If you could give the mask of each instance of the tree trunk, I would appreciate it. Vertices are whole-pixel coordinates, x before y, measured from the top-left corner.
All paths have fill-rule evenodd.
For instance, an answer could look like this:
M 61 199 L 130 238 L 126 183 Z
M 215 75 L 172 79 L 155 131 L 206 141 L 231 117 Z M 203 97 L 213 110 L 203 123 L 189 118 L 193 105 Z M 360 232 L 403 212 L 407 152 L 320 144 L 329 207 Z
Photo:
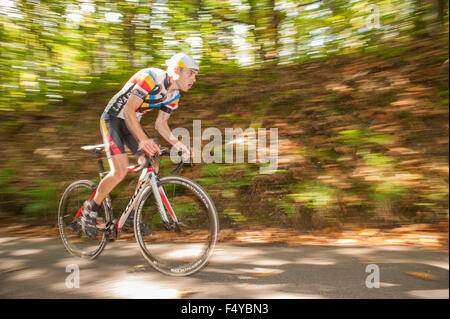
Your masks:
M 137 6 L 139 6 L 139 0 L 136 5 L 130 2 L 126 3 L 120 10 L 123 16 L 123 23 L 122 21 L 123 30 L 122 37 L 123 35 L 123 40 L 127 48 L 127 56 L 128 64 L 131 69 L 135 68 L 134 54 L 136 50 L 135 40 L 136 42 L 135 33 L 135 25 L 133 22 L 136 14 Z
M 270 44 L 266 53 L 266 59 L 270 60 L 276 64 L 279 60 L 279 41 L 278 30 L 281 18 L 278 10 L 275 10 L 275 0 L 269 0 L 268 8 L 270 9 L 270 22 L 267 27 L 266 32 L 269 36 L 269 44 Z
M 443 26 L 445 22 L 444 19 L 445 21 L 446 1 L 444 0 L 437 0 L 436 11 L 437 9 L 437 20 L 440 25 Z
M 413 28 L 414 37 L 418 39 L 423 39 L 429 37 L 429 34 L 427 30 L 427 23 L 425 19 L 424 19 L 427 13 L 425 6 L 427 4 L 427 0 L 415 0 L 414 3 L 415 5 L 413 22 L 414 24 L 414 30 Z
M 258 20 L 258 15 L 257 0 L 249 0 L 250 9 L 249 14 L 250 23 L 254 26 L 251 29 L 255 39 L 255 43 L 257 47 L 257 52 L 259 56 L 260 62 L 264 63 L 265 59 L 264 45 L 263 43 L 262 34 Z

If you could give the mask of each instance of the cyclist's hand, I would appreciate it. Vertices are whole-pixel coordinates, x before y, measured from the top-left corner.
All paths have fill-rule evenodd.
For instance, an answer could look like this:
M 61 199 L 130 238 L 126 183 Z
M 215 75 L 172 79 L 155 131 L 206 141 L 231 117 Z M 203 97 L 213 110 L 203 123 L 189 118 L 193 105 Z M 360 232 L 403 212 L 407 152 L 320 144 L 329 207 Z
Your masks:
M 149 155 L 152 156 L 156 154 L 161 154 L 161 151 L 159 147 L 153 140 L 149 139 L 140 141 L 138 149 L 143 151 Z
M 182 155 L 181 155 L 183 162 L 190 162 L 190 159 L 193 158 L 194 154 L 192 150 L 191 152 L 188 147 L 182 143 L 180 142 L 178 142 L 178 143 L 174 145 L 177 149 L 177 150 L 182 152 Z
M 139 165 L 141 165 L 145 163 L 145 154 L 143 153 L 142 152 L 139 156 L 137 161 Z
M 191 162 L 194 156 L 194 155 L 193 151 L 189 151 L 188 149 L 184 149 L 182 150 L 182 154 L 181 156 L 184 162 Z

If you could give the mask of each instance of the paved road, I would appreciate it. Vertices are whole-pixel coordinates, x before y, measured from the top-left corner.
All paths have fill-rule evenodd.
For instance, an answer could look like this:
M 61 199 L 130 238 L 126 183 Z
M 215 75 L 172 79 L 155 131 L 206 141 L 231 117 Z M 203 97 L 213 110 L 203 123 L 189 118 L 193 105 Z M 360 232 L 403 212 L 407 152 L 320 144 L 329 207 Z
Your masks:
M 191 298 L 218 298 L 222 299 L 237 298 L 389 298 L 397 299 L 414 298 L 449 298 L 449 259 L 448 252 L 425 250 L 415 247 L 403 246 L 350 247 L 261 245 L 238 246 L 220 242 L 209 266 L 199 273 L 189 277 L 177 278 L 166 276 L 155 271 L 147 264 L 134 241 L 119 241 L 108 245 L 100 257 L 93 261 L 84 260 L 70 256 L 64 249 L 59 240 L 54 238 L 27 238 L 0 236 L 0 298 Z M 73 284 L 73 274 L 69 265 L 77 265 L 79 269 L 79 288 L 68 288 L 66 283 Z M 380 288 L 367 288 L 366 280 L 373 284 L 377 266 L 379 270 Z M 406 274 L 407 272 L 426 273 L 429 279 L 423 279 Z

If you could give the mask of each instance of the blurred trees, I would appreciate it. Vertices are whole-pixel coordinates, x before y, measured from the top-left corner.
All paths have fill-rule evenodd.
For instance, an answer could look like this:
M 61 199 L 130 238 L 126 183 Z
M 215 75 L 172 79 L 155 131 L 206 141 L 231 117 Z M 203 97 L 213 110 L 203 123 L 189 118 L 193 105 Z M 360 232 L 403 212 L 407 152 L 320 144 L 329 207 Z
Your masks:
M 0 209 L 40 216 L 54 213 L 60 191 L 68 181 L 88 173 L 90 179 L 97 166 L 77 150 L 84 143 L 98 143 L 98 118 L 107 100 L 136 69 L 152 66 L 164 68 L 164 60 L 180 50 L 189 53 L 201 62 L 201 74 L 193 90 L 182 98 L 191 111 L 173 116 L 174 124 L 190 128 L 194 119 L 202 118 L 209 125 L 224 129 L 231 126 L 279 128 L 280 137 L 279 170 L 273 174 L 260 176 L 255 165 L 239 164 L 231 166 L 212 164 L 202 166 L 192 173 L 208 189 L 227 220 L 238 223 L 254 220 L 299 225 L 306 227 L 351 219 L 431 221 L 448 217 L 448 71 L 443 63 L 448 57 L 448 0 L 227 0 L 152 1 L 148 0 L 111 1 L 99 0 L 5 0 L 0 2 L 0 135 L 4 144 L 0 169 Z M 130 192 L 119 193 L 127 199 L 135 187 L 133 181 Z
M 379 1 L 309 0 L 234 0 L 224 1 L 212 0 L 160 1 L 142 0 L 114 1 L 94 0 L 73 1 L 27 0 L 8 0 L 0 2 L 0 40 L 1 44 L 0 65 L 0 109 L 11 109 L 38 110 L 49 102 L 61 100 L 64 96 L 86 92 L 97 80 L 102 79 L 102 86 L 115 85 L 116 81 L 105 80 L 101 74 L 108 74 L 120 81 L 136 69 L 148 66 L 163 67 L 164 60 L 175 52 L 186 51 L 201 60 L 203 73 L 208 70 L 290 63 L 357 51 L 372 52 L 382 50 L 391 50 L 414 39 L 428 37 L 447 45 L 448 25 L 448 0 L 383 0 Z

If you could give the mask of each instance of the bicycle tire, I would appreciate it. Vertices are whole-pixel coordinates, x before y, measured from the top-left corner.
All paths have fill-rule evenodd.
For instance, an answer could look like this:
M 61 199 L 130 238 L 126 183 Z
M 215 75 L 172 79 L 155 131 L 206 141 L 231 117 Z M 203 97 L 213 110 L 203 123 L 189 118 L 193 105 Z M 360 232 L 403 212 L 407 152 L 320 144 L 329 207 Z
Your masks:
M 135 236 L 143 255 L 154 269 L 171 276 L 186 276 L 194 274 L 205 267 L 214 250 L 217 239 L 219 229 L 217 211 L 212 200 L 202 187 L 190 179 L 180 176 L 168 176 L 160 179 L 158 187 L 162 186 L 169 202 L 181 224 L 172 229 L 167 229 L 159 213 L 155 200 L 149 201 L 150 197 L 153 193 L 151 187 L 147 187 L 138 203 L 134 223 Z M 145 235 L 142 230 L 142 224 L 152 228 L 152 236 Z
M 80 218 L 75 218 L 77 212 L 84 202 L 90 196 L 97 186 L 94 182 L 87 180 L 79 180 L 69 185 L 66 189 L 61 198 L 58 211 L 58 224 L 60 233 L 64 246 L 72 255 L 88 259 L 94 259 L 102 252 L 105 247 L 107 242 L 107 238 L 104 232 L 98 231 L 96 238 L 90 238 L 82 231 Z M 108 222 L 112 220 L 105 203 L 103 203 L 98 212 L 97 220 Z

